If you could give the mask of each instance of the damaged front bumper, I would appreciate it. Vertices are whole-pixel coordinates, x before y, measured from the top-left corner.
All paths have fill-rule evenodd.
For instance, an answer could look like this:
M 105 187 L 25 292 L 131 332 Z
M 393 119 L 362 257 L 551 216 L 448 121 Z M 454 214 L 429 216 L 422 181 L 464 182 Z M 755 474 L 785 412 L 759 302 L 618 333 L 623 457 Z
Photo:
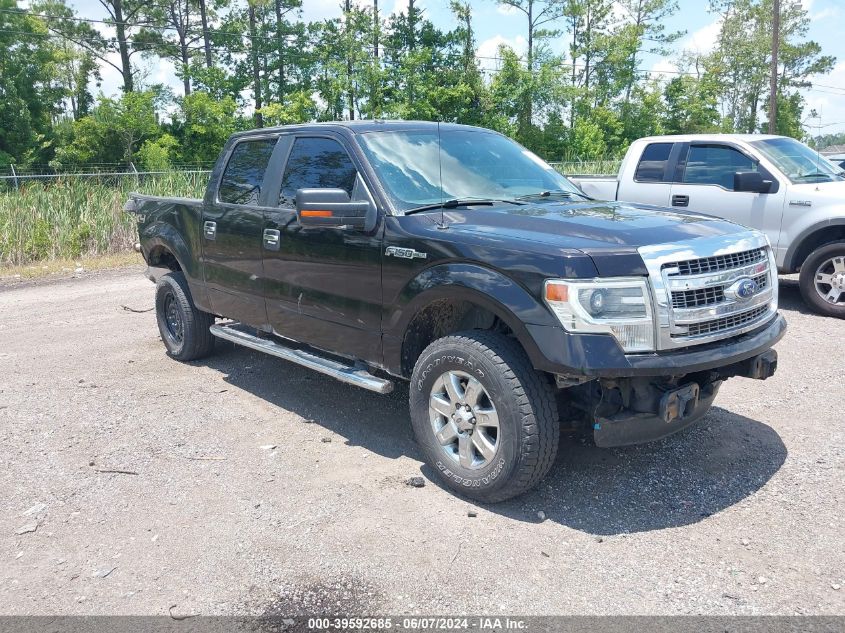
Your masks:
M 591 407 L 593 414 L 593 432 L 595 443 L 602 448 L 642 443 L 657 440 L 688 427 L 702 417 L 710 408 L 723 381 L 728 378 L 736 376 L 762 380 L 772 376 L 777 368 L 777 351 L 770 349 L 755 356 L 714 370 L 687 375 L 676 384 L 669 380 L 663 382 L 639 378 L 599 381 L 593 388 L 592 400 L 598 399 L 598 405 Z

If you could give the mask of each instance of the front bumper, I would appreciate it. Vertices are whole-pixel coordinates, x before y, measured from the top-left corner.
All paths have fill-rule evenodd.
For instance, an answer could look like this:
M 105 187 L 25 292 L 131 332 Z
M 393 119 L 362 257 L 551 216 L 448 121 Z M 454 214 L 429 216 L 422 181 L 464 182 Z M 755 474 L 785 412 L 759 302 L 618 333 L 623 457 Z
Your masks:
M 603 448 L 630 445 L 655 441 L 689 427 L 703 416 L 710 408 L 719 390 L 720 382 L 715 382 L 700 388 L 697 383 L 691 383 L 676 391 L 695 391 L 694 399 L 677 401 L 671 405 L 663 401 L 656 412 L 648 413 L 625 411 L 609 417 L 596 417 L 593 426 L 593 434 L 596 445 Z
M 562 375 L 602 378 L 616 378 L 646 376 L 678 376 L 716 369 L 742 362 L 759 355 L 769 349 L 785 335 L 786 323 L 782 316 L 778 314 L 766 324 L 748 333 L 707 344 L 671 351 L 640 354 L 625 354 L 610 335 L 590 334 L 571 335 L 561 327 L 533 325 L 525 325 L 536 346 L 534 350 L 528 350 L 536 369 Z
M 770 349 L 761 354 L 712 371 L 695 374 L 685 382 L 673 388 L 667 389 L 657 383 L 643 385 L 649 378 L 621 379 L 625 383 L 638 382 L 639 397 L 631 399 L 632 407 L 622 408 L 608 415 L 599 415 L 601 407 L 597 407 L 593 424 L 594 440 L 599 447 L 610 447 L 642 443 L 657 440 L 688 427 L 702 417 L 710 408 L 724 379 L 736 376 L 764 380 L 775 374 L 777 367 L 777 351 Z M 620 381 L 601 380 L 602 388 L 618 389 Z M 651 393 L 653 397 L 642 397 L 644 392 Z

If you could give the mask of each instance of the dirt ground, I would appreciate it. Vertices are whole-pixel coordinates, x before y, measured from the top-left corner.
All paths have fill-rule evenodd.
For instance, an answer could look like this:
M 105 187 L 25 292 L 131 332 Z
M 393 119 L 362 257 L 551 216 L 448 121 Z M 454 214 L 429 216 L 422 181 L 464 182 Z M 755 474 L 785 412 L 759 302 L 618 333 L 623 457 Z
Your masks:
M 342 612 L 356 614 L 845 614 L 845 412 L 843 392 L 845 322 L 809 314 L 802 306 L 794 280 L 781 283 L 781 304 L 790 328 L 779 349 L 778 375 L 764 382 L 735 378 L 723 387 L 712 412 L 691 430 L 651 445 L 607 451 L 564 437 L 554 470 L 535 492 L 503 504 L 478 507 L 443 490 L 432 481 L 411 436 L 404 385 L 387 398 L 352 387 L 285 362 L 225 343 L 207 360 L 183 365 L 166 357 L 152 312 L 133 312 L 152 308 L 153 286 L 134 268 L 51 282 L 21 283 L 0 288 L 0 614 L 270 614 Z M 425 476 L 423 488 L 406 486 L 408 477 Z

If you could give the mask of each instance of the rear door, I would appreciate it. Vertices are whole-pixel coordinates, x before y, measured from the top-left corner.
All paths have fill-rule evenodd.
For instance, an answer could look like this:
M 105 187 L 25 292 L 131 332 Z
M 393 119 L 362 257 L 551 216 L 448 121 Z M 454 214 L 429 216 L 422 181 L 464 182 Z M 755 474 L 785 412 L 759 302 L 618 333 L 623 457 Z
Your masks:
M 342 137 L 328 133 L 300 133 L 284 137 L 286 159 L 279 194 L 274 207 L 265 210 L 265 232 L 272 240 L 265 242 L 263 250 L 267 314 L 273 329 L 280 335 L 344 355 L 381 363 L 381 309 L 382 297 L 381 272 L 383 223 L 381 217 L 372 231 L 349 228 L 315 227 L 304 228 L 298 223 L 295 210 L 295 191 L 304 188 L 337 188 L 345 190 L 353 201 L 364 200 L 375 203 L 361 174 L 360 161 L 349 149 Z M 278 234 L 278 244 L 271 243 Z
M 783 207 L 783 188 L 779 187 L 777 179 L 738 146 L 716 142 L 692 142 L 679 164 L 677 182 L 672 185 L 672 206 L 713 215 L 766 232 L 772 244 L 777 244 Z M 738 171 L 760 171 L 765 179 L 772 181 L 772 189 L 767 193 L 739 192 L 733 190 L 734 174 Z
M 616 200 L 661 206 L 669 206 L 674 168 L 681 144 L 670 142 L 652 142 L 645 146 L 636 165 L 631 173 L 621 175 Z
M 265 186 L 265 173 L 278 139 L 276 136 L 252 137 L 239 140 L 229 148 L 226 163 L 214 192 L 205 201 L 203 214 L 204 272 L 212 309 L 216 313 L 257 327 L 267 323 L 263 293 L 263 277 L 261 248 L 267 190 Z

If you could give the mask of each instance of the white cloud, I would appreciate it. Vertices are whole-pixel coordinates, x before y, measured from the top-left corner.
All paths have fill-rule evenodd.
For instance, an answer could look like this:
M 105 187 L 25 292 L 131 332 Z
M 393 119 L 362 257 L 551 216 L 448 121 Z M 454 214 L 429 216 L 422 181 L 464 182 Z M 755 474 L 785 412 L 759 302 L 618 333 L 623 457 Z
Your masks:
M 154 72 L 149 76 L 152 83 L 159 83 L 173 87 L 174 85 L 179 86 L 183 86 L 182 82 L 177 76 L 175 66 L 171 60 L 167 59 L 155 60 L 157 63 L 154 68 Z
M 816 22 L 831 18 L 839 17 L 840 12 L 838 7 L 828 7 L 823 9 L 817 13 L 808 15 L 811 22 Z
M 680 50 L 688 50 L 700 54 L 705 54 L 711 52 L 715 47 L 721 28 L 721 19 L 717 19 L 712 22 L 694 31 L 683 39 L 680 45 Z
M 302 12 L 303 18 L 307 21 L 321 21 L 327 19 L 337 18 L 341 16 L 340 0 L 306 0 L 302 5 Z
M 654 64 L 650 70 L 649 76 L 652 78 L 665 79 L 670 79 L 676 76 L 677 71 L 679 70 L 677 64 L 666 58 L 662 58 Z
M 488 70 L 497 70 L 500 64 L 496 59 L 490 59 L 499 57 L 499 47 L 504 44 L 514 50 L 518 55 L 523 56 L 527 51 L 527 41 L 525 37 L 519 35 L 514 38 L 507 38 L 499 34 L 494 36 L 483 41 L 478 47 L 477 54 L 480 58 L 479 63 L 482 69 Z

